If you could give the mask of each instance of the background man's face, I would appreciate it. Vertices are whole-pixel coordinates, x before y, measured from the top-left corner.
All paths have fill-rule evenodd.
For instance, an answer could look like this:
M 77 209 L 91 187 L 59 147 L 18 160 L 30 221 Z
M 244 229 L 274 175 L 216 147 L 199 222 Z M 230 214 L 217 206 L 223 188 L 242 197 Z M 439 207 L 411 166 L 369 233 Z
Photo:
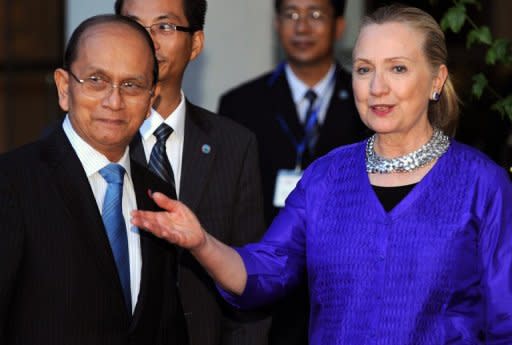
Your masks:
M 77 53 L 77 57 L 70 67 L 71 72 L 80 79 L 84 80 L 91 77 L 98 77 L 118 85 L 124 82 L 136 83 L 144 86 L 148 89 L 139 96 L 130 96 L 124 93 L 118 88 L 109 89 L 101 95 L 92 95 L 66 71 L 60 69 L 56 71 L 55 76 L 59 94 L 59 103 L 64 110 L 69 112 L 70 121 L 78 135 L 94 148 L 112 160 L 118 160 L 149 112 L 152 98 L 149 90 L 152 86 L 152 72 L 153 62 L 151 52 L 146 42 L 141 35 L 127 25 L 115 23 L 106 23 L 94 26 L 86 30 L 80 40 Z
M 283 0 L 279 15 L 276 18 L 276 29 L 280 39 L 283 48 L 290 63 L 298 65 L 315 65 L 321 63 L 331 63 L 333 58 L 334 44 L 343 31 L 343 18 L 334 18 L 334 11 L 330 0 Z
M 159 65 L 159 80 L 164 83 L 168 81 L 181 83 L 184 71 L 189 61 L 194 57 L 192 53 L 192 46 L 193 42 L 191 33 L 177 31 L 169 35 L 165 36 L 150 32 L 154 42 L 157 58 Z M 188 27 L 189 23 L 185 15 L 183 4 L 183 0 L 126 0 L 120 14 L 130 17 L 144 26 L 148 27 L 157 23 L 169 23 L 178 25 Z

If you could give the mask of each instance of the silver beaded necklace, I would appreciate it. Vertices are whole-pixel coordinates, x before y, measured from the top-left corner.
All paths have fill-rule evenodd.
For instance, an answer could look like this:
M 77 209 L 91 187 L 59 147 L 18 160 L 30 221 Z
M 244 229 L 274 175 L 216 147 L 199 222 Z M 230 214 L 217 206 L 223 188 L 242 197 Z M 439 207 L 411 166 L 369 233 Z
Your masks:
M 441 130 L 434 128 L 433 134 L 430 140 L 420 148 L 418 150 L 402 156 L 388 159 L 380 156 L 375 152 L 374 146 L 376 134 L 368 139 L 366 147 L 366 169 L 368 173 L 376 173 L 385 174 L 397 172 L 409 172 L 424 166 L 443 155 L 447 150 L 450 144 L 450 140 L 448 136 L 444 134 Z

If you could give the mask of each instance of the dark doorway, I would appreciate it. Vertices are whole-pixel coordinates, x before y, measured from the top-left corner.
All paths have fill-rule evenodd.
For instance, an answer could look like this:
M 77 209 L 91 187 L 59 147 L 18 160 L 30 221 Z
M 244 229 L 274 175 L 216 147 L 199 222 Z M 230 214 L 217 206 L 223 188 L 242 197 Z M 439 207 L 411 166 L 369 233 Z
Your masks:
M 65 16 L 65 0 L 26 0 L 20 1 L 0 0 L 0 152 L 4 152 L 20 145 L 37 139 L 48 125 L 59 117 L 59 111 L 56 92 L 53 82 L 53 70 L 60 65 L 63 48 Z

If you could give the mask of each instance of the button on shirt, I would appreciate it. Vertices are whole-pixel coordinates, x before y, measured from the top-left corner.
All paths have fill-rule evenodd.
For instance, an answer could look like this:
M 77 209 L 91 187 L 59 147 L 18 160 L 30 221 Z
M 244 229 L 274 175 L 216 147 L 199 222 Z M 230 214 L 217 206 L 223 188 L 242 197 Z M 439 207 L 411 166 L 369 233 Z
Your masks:
M 127 147 L 125 152 L 119 162 L 114 162 L 123 166 L 126 172 L 124 176 L 123 185 L 122 212 L 126 223 L 130 266 L 130 282 L 132 306 L 132 312 L 134 311 L 139 293 L 141 276 L 142 262 L 139 230 L 131 224 L 130 219 L 131 219 L 130 212 L 137 208 L 135 194 L 131 175 L 129 154 L 129 150 Z M 71 124 L 67 115 L 63 123 L 63 128 L 66 135 L 77 155 L 83 167 L 89 182 L 97 204 L 99 211 L 101 215 L 104 198 L 108 185 L 104 178 L 100 175 L 99 171 L 111 162 L 102 154 L 97 151 L 87 143 L 76 133 Z
M 155 110 L 151 108 L 151 113 L 148 119 L 146 119 L 140 129 L 140 133 L 143 140 L 143 144 L 147 163 L 148 163 L 153 147 L 156 143 L 156 139 L 153 134 L 156 129 L 164 122 L 172 128 L 173 132 L 166 141 L 166 151 L 173 171 L 176 188 L 176 193 L 179 198 L 183 147 L 184 139 L 186 106 L 184 94 L 181 91 L 181 100 L 177 108 L 165 119 Z
M 318 95 L 314 105 L 314 109 L 319 109 L 317 115 L 317 120 L 319 124 L 323 124 L 331 97 L 334 91 L 334 81 L 335 65 L 333 64 L 325 76 L 312 88 L 307 85 L 296 76 L 288 63 L 285 67 L 285 74 L 292 93 L 292 97 L 296 107 L 300 122 L 304 124 L 306 118 L 306 114 L 309 102 L 305 97 L 306 92 L 311 89 Z

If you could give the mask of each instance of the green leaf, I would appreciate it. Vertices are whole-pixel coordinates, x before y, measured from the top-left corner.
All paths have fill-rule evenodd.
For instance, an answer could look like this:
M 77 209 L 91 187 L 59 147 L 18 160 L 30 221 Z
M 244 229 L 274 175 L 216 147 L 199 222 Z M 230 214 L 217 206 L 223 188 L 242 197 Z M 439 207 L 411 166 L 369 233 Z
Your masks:
M 464 24 L 466 19 L 466 9 L 464 5 L 459 4 L 447 10 L 441 21 L 441 27 L 445 32 L 448 28 L 455 33 L 458 33 Z
M 487 45 L 491 45 L 492 43 L 492 36 L 489 27 L 485 26 L 484 26 L 477 28 L 470 31 L 467 37 L 467 41 L 466 45 L 469 49 L 474 43 L 478 43 Z
M 510 62 L 510 57 L 508 56 L 510 44 L 506 39 L 498 39 L 493 42 L 486 55 L 486 63 L 490 65 L 496 64 L 497 62 L 508 63 Z
M 512 94 L 510 95 L 509 95 L 505 98 L 500 100 L 494 104 L 491 108 L 491 109 L 496 111 L 499 112 L 502 117 L 507 116 L 512 122 Z
M 472 81 L 473 79 L 472 94 L 472 95 L 476 97 L 478 99 L 480 99 L 482 95 L 484 90 L 487 86 L 488 85 L 488 81 L 486 77 L 483 73 L 479 73 L 479 74 L 473 76 Z

